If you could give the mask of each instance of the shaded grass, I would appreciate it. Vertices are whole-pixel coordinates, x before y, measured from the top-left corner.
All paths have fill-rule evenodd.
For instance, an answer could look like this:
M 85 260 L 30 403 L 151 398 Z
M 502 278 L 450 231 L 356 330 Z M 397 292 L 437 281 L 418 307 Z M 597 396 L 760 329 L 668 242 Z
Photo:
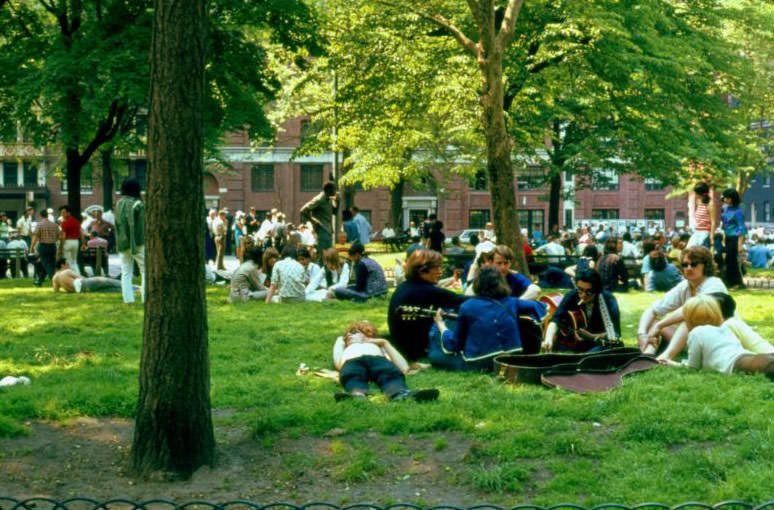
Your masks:
M 365 402 L 334 403 L 332 396 L 337 389 L 330 380 L 294 375 L 300 361 L 314 368 L 329 368 L 333 339 L 353 320 L 366 318 L 386 332 L 386 301 L 367 304 L 335 303 L 270 306 L 258 303 L 236 306 L 225 304 L 226 288 L 209 288 L 208 301 L 213 407 L 230 410 L 228 422 L 248 428 L 256 442 L 270 449 L 282 438 L 321 438 L 334 428 L 344 429 L 323 454 L 299 451 L 282 457 L 282 476 L 292 480 L 324 469 L 340 484 L 364 484 L 405 476 L 396 464 L 384 460 L 384 456 L 421 460 L 423 455 L 450 449 L 456 437 L 472 443 L 460 464 L 453 466 L 452 482 L 480 492 L 482 499 L 493 501 L 531 500 L 539 505 L 571 500 L 588 505 L 612 500 L 630 504 L 651 500 L 673 503 L 688 500 L 720 501 L 728 498 L 761 501 L 771 498 L 771 481 L 774 477 L 774 385 L 762 377 L 726 377 L 718 374 L 658 368 L 629 379 L 623 387 L 600 395 L 580 396 L 558 390 L 502 384 L 491 376 L 426 370 L 408 379 L 411 387 L 438 387 L 442 398 L 433 404 L 388 403 L 379 395 Z M 0 302 L 7 303 L 0 327 L 0 375 L 30 375 L 34 384 L 0 390 L 0 437 L 27 433 L 23 423 L 31 419 L 66 420 L 81 416 L 132 416 L 136 405 L 142 322 L 142 308 L 122 306 L 119 295 L 55 295 L 48 289 L 36 289 L 26 282 L 2 282 Z M 749 290 L 736 295 L 742 316 L 768 338 L 774 338 L 774 325 L 770 320 L 774 296 Z M 619 296 L 624 334 L 633 344 L 636 321 L 653 296 L 633 293 Z M 401 443 L 409 436 L 428 439 L 428 452 L 413 451 Z

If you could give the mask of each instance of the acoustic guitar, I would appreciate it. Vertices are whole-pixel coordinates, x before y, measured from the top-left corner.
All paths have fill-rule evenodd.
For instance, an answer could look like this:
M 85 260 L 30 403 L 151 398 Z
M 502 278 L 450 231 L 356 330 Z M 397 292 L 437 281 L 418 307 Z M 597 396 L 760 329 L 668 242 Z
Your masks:
M 523 354 L 535 354 L 539 353 L 543 334 L 543 327 L 540 322 L 527 315 L 518 316 L 518 326 L 521 339 Z M 419 318 L 434 318 L 438 309 L 409 305 L 400 305 L 397 310 L 403 320 L 413 320 Z M 458 314 L 450 312 L 442 311 L 442 317 L 452 319 L 458 319 Z
M 623 347 L 623 343 L 618 339 L 609 340 L 606 336 L 598 337 L 588 331 L 589 323 L 585 313 L 581 310 L 571 310 L 557 319 L 557 332 L 554 344 L 556 350 L 556 346 L 561 345 L 568 349 L 576 352 L 589 350 L 597 343 L 604 350 Z M 547 305 L 548 311 L 543 323 L 544 330 L 552 319 L 563 297 L 559 292 L 539 297 L 539 300 Z

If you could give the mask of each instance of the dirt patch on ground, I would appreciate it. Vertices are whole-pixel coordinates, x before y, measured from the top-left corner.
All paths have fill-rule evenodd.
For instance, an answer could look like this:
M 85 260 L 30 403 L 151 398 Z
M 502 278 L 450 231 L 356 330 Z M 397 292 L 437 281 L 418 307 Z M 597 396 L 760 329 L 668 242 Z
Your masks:
M 217 427 L 218 459 L 215 468 L 202 468 L 187 482 L 159 482 L 136 480 L 126 474 L 133 427 L 131 420 L 82 418 L 67 424 L 35 422 L 29 424 L 30 435 L 0 440 L 0 495 L 19 499 L 40 496 L 62 499 L 83 495 L 100 500 L 126 498 L 138 501 L 164 497 L 179 502 L 200 499 L 219 502 L 237 499 L 247 499 L 258 502 L 288 501 L 299 503 L 327 501 L 339 504 L 366 501 L 375 503 L 408 502 L 467 505 L 497 499 L 496 495 L 481 492 L 461 480 L 460 467 L 470 449 L 470 441 L 450 433 L 434 434 L 430 437 L 388 437 L 373 433 L 351 435 L 343 431 L 332 431 L 324 438 L 281 439 L 270 442 L 256 440 L 238 427 Z

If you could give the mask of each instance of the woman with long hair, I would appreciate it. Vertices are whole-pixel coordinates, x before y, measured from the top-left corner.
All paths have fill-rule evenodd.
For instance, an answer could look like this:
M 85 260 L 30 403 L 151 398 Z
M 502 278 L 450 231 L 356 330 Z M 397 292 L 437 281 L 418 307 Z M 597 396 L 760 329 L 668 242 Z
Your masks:
M 722 221 L 724 237 L 725 273 L 725 281 L 727 286 L 732 289 L 737 288 L 741 289 L 745 288 L 742 278 L 741 267 L 741 257 L 744 247 L 744 242 L 747 231 L 745 224 L 744 212 L 740 206 L 740 197 L 736 189 L 726 189 L 722 195 L 724 205 L 721 217 Z

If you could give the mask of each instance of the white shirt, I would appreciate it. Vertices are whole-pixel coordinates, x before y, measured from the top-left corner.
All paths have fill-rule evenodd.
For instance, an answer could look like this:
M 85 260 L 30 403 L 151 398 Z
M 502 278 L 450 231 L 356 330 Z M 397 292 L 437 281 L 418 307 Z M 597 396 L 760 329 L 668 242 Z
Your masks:
M 325 272 L 319 265 L 311 261 L 306 268 L 306 276 L 309 282 L 306 287 L 306 293 L 308 294 L 320 288 L 326 288 Z
M 299 232 L 301 239 L 303 245 L 310 246 L 314 246 L 316 243 L 316 239 L 313 233 L 309 229 L 305 229 L 303 232 Z
M 211 229 L 211 230 L 213 237 L 220 235 L 218 233 L 222 228 L 225 234 L 225 228 L 226 224 L 225 223 L 220 217 L 216 217 L 216 218 L 212 220 Z
M 395 231 L 391 228 L 384 228 L 381 233 L 383 238 L 390 238 L 395 236 Z
M 696 290 L 695 294 L 691 294 L 690 287 L 688 280 L 684 280 L 678 284 L 669 291 L 658 301 L 651 306 L 652 311 L 658 316 L 663 316 L 681 307 L 687 300 L 695 295 L 717 292 L 728 293 L 727 289 L 722 280 L 716 277 L 707 277 Z
M 269 233 L 270 233 L 274 226 L 272 222 L 267 219 L 264 219 L 257 233 L 257 237 L 261 240 L 264 240 Z
M 534 250 L 537 253 L 544 253 L 551 256 L 562 256 L 566 255 L 565 249 L 562 245 L 555 242 L 550 242 Z
M 631 242 L 627 241 L 623 241 L 623 245 L 622 250 L 620 254 L 623 257 L 630 257 L 635 258 L 639 257 L 638 248 Z
M 699 369 L 704 368 L 717 371 L 728 375 L 732 373 L 736 361 L 742 356 L 754 353 L 743 348 L 736 336 L 726 325 L 716 326 L 705 325 L 696 327 L 688 335 L 688 359 L 683 361 L 684 365 Z

